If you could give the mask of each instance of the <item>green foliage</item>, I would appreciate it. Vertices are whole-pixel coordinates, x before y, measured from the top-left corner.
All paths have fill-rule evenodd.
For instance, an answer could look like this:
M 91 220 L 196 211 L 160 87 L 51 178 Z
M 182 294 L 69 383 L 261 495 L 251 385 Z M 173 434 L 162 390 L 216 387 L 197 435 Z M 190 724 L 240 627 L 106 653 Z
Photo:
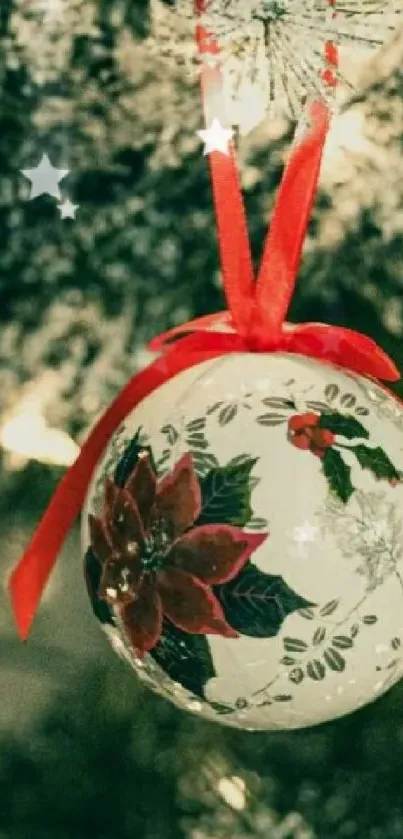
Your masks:
M 238 732 L 201 721 L 182 712 L 138 686 L 131 673 L 119 662 L 107 669 L 88 666 L 60 690 L 38 724 L 24 737 L 1 736 L 0 799 L 8 804 L 0 810 L 0 833 L 10 839 L 88 839 L 89 835 L 102 839 L 190 839 L 197 835 L 201 838 L 268 839 L 274 829 L 288 829 L 290 839 L 309 837 L 395 839 L 403 832 L 403 812 L 400 780 L 403 769 L 403 751 L 396 747 L 396 732 L 403 725 L 401 686 L 357 714 L 316 729 L 273 735 Z M 219 780 L 239 776 L 250 790 L 246 809 L 238 812 L 223 801 L 219 789 Z M 334 649 L 325 653 L 327 667 L 340 671 L 342 658 Z M 322 679 L 323 664 L 313 660 L 307 671 L 308 678 Z M 290 683 L 299 684 L 304 673 L 296 667 L 290 674 Z

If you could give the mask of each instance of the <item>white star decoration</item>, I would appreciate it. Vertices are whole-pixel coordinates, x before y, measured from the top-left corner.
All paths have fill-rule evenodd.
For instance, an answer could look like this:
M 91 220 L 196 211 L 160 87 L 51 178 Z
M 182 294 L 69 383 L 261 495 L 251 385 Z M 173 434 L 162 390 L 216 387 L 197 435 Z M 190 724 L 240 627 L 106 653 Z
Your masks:
M 220 58 L 218 55 L 210 53 L 202 53 L 200 57 L 201 64 L 212 69 L 216 69 L 220 64 Z
M 43 194 L 47 194 L 58 199 L 62 198 L 58 184 L 70 171 L 66 169 L 58 169 L 51 164 L 48 155 L 44 154 L 38 166 L 34 168 L 25 170 L 20 170 L 25 177 L 31 181 L 31 192 L 29 197 L 29 201 Z
M 78 208 L 79 210 L 79 205 L 75 205 L 67 198 L 62 204 L 58 204 L 58 208 L 60 211 L 61 219 L 72 218 L 70 219 L 75 219 L 75 214 Z
M 202 139 L 205 145 L 204 152 L 204 156 L 215 151 L 219 151 L 224 154 L 229 155 L 228 145 L 233 136 L 234 133 L 232 129 L 227 129 L 222 126 L 219 120 L 216 117 L 209 128 L 197 131 L 198 136 Z
M 293 528 L 293 541 L 299 545 L 303 546 L 307 543 L 311 542 L 312 543 L 316 540 L 318 532 L 318 527 L 313 526 L 310 522 L 306 521 L 301 525 Z

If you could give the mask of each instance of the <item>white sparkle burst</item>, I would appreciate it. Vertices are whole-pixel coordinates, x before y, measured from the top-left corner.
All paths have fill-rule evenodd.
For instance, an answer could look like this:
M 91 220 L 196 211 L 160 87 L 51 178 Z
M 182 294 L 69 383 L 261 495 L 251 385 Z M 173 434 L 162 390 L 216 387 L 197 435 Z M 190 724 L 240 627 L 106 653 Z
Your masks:
M 291 534 L 292 547 L 290 549 L 292 554 L 296 554 L 299 558 L 307 558 L 309 555 L 309 547 L 317 541 L 319 532 L 319 528 L 313 525 L 307 520 L 300 525 L 293 528 Z
M 300 526 L 294 527 L 293 533 L 293 537 L 296 542 L 302 544 L 311 542 L 312 543 L 316 541 L 319 528 L 306 521 Z
M 306 98 L 319 96 L 333 102 L 335 84 L 329 83 L 329 74 L 336 80 L 342 76 L 326 54 L 326 44 L 330 42 L 338 46 L 362 47 L 367 50 L 382 45 L 401 21 L 400 0 L 205 0 L 203 13 L 199 20 L 220 48 L 226 97 L 238 110 L 247 109 L 251 90 L 259 91 L 263 112 L 270 111 L 286 112 L 294 118 L 299 118 Z M 179 15 L 190 17 L 195 15 L 193 0 L 177 0 L 175 8 Z

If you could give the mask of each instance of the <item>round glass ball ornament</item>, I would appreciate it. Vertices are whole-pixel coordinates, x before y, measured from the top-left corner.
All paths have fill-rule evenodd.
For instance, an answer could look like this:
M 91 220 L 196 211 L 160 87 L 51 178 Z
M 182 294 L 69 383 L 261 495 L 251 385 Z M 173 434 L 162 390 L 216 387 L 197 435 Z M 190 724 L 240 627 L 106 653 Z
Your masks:
M 375 699 L 400 679 L 403 669 L 403 408 L 394 396 L 375 383 L 327 363 L 292 354 L 235 354 L 204 362 L 179 374 L 143 400 L 113 437 L 90 485 L 83 518 L 83 539 L 86 581 L 93 608 L 115 647 L 151 687 L 181 707 L 218 722 L 252 730 L 297 729 L 340 717 Z

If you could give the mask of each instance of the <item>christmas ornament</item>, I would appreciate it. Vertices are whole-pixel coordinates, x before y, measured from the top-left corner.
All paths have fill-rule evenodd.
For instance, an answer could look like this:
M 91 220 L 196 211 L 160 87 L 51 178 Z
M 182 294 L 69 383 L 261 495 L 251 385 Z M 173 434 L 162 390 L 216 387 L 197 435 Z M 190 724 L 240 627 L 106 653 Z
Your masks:
M 329 109 L 321 99 L 309 104 L 306 125 L 296 138 L 283 177 L 257 277 L 255 281 L 233 148 L 209 153 L 224 286 L 229 311 L 197 319 L 154 339 L 149 347 L 160 355 L 150 366 L 132 378 L 98 422 L 58 488 L 28 548 L 11 576 L 10 591 L 20 635 L 26 639 L 45 585 L 67 532 L 84 503 L 83 532 L 85 577 L 93 608 L 117 649 L 149 685 L 181 706 L 214 720 L 251 729 L 297 728 L 340 716 L 370 701 L 394 683 L 401 674 L 403 521 L 399 509 L 402 498 L 402 406 L 375 380 L 396 381 L 400 376 L 394 364 L 372 340 L 352 330 L 315 323 L 294 325 L 284 322 L 296 278 L 329 122 Z M 219 117 L 222 87 L 219 69 L 205 65 L 201 76 L 206 123 Z M 204 30 L 198 28 L 199 47 L 203 50 Z
M 117 432 L 95 474 L 83 517 L 83 542 L 87 583 L 93 607 L 115 646 L 152 687 L 181 706 L 232 725 L 261 729 L 298 728 L 337 717 L 371 701 L 399 679 L 403 672 L 403 490 L 401 481 L 403 409 L 373 383 L 323 362 L 290 354 L 240 353 L 205 362 L 183 372 L 145 398 Z

